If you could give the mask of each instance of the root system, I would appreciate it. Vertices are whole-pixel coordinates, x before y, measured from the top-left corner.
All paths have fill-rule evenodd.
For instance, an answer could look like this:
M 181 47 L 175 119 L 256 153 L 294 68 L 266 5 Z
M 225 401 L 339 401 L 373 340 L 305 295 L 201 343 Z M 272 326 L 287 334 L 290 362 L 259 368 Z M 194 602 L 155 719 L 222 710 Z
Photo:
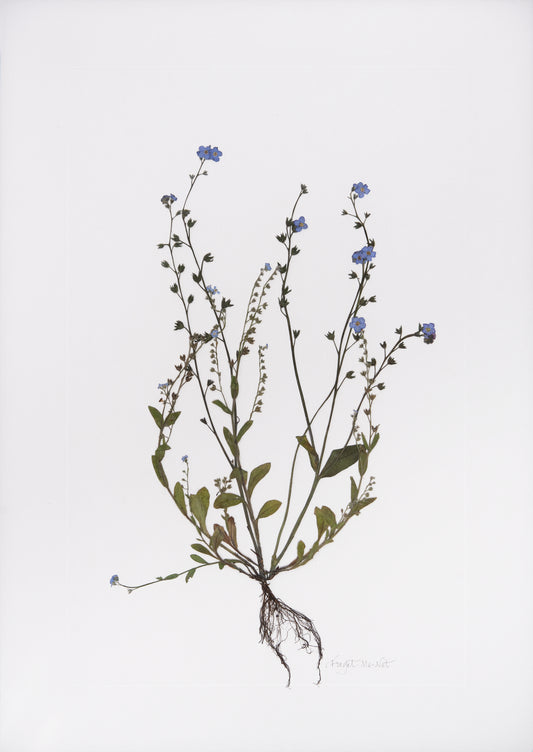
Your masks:
M 302 613 L 290 607 L 274 595 L 266 582 L 261 582 L 262 590 L 262 603 L 260 611 L 260 641 L 267 644 L 276 654 L 278 658 L 288 673 L 288 688 L 291 681 L 291 671 L 285 656 L 281 650 L 281 645 L 292 632 L 295 642 L 299 644 L 302 649 L 309 653 L 315 648 L 319 651 L 317 664 L 318 678 L 317 685 L 321 680 L 320 664 L 323 656 L 323 652 L 321 638 L 311 619 Z

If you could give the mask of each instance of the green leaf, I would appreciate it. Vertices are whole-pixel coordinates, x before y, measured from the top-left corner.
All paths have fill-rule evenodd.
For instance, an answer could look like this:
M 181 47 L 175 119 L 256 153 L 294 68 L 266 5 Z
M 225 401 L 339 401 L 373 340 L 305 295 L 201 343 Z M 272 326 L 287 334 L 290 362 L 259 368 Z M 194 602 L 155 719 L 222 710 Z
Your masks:
M 359 450 L 359 459 L 358 463 L 359 473 L 362 477 L 365 474 L 368 467 L 368 453 L 363 450 Z
M 333 511 L 327 506 L 323 505 L 321 508 L 321 511 L 326 521 L 327 525 L 333 529 L 335 528 L 337 524 L 336 517 Z
M 225 521 L 229 536 L 232 543 L 237 548 L 237 533 L 235 521 L 233 517 L 229 516 Z
M 333 450 L 330 455 L 320 474 L 320 478 L 328 477 L 332 477 L 346 469 L 352 465 L 358 460 L 359 454 L 359 448 L 355 445 L 350 445 L 339 449 Z
M 163 417 L 161 413 L 157 408 L 152 406 L 148 406 L 148 408 L 157 426 L 157 427 L 161 429 L 163 424 Z
M 376 433 L 373 438 L 371 444 L 370 448 L 373 449 L 379 441 L 380 435 L 379 433 Z
M 205 522 L 207 513 L 209 506 L 209 491 L 203 486 L 197 493 L 190 496 L 190 505 L 191 511 L 198 521 L 203 532 L 207 532 Z
M 230 387 L 230 391 L 232 399 L 236 399 L 238 395 L 239 391 L 239 385 L 236 377 L 232 375 Z
M 168 480 L 160 460 L 153 454 L 151 460 L 152 458 L 152 463 L 158 479 L 165 488 L 168 488 Z
M 214 503 L 214 507 L 218 509 L 226 509 L 229 507 L 237 505 L 243 502 L 242 497 L 232 493 L 223 493 L 216 497 Z
M 364 498 L 356 503 L 354 506 L 354 511 L 356 515 L 359 515 L 360 511 L 365 507 L 374 502 L 377 498 L 378 497 L 367 497 L 369 498 Z
M 219 569 L 221 570 L 226 566 L 226 562 L 225 561 L 221 561 L 219 562 L 218 563 Z
M 242 427 L 239 431 L 237 435 L 237 442 L 239 442 L 247 431 L 250 429 L 253 424 L 253 420 L 248 420 Z
M 238 453 L 238 447 L 233 435 L 229 429 L 224 425 L 223 430 L 224 436 L 230 450 L 235 457 Z
M 161 579 L 166 580 L 171 580 L 176 578 L 180 575 L 178 573 L 175 573 L 168 575 Z
M 191 544 L 191 547 L 197 551 L 201 553 L 203 553 L 209 556 L 212 556 L 212 552 L 211 552 L 204 546 L 202 544 L 194 543 L 195 544 Z
M 351 475 L 350 479 L 351 483 L 351 501 L 352 503 L 357 500 L 358 489 L 357 485 L 353 477 Z
M 300 540 L 297 545 L 297 558 L 299 559 L 303 558 L 305 550 L 305 545 L 304 541 Z
M 192 559 L 196 562 L 202 564 L 207 564 L 207 562 L 201 557 L 195 554 L 191 554 L 191 559 Z
M 167 445 L 163 443 L 156 448 L 154 455 L 157 461 L 160 462 L 163 460 L 166 450 L 167 452 L 168 445 Z
M 175 485 L 174 490 L 173 497 L 177 506 L 182 513 L 187 517 L 187 511 L 186 507 L 184 491 L 183 486 L 178 481 Z
M 312 469 L 317 473 L 319 466 L 319 460 L 318 456 L 316 452 L 305 435 L 297 436 L 296 438 L 298 442 L 308 453 Z
M 166 418 L 164 422 L 164 427 L 168 427 L 173 425 L 181 414 L 181 411 L 177 411 L 175 412 L 171 412 Z
M 217 524 L 214 525 L 214 530 L 213 534 L 210 539 L 210 545 L 212 549 L 216 552 L 220 544 L 226 536 L 225 532 L 221 526 Z
M 329 528 L 335 529 L 336 525 L 337 525 L 335 515 L 331 509 L 325 505 L 320 508 L 316 507 L 314 511 L 316 518 L 319 537 Z
M 213 401 L 213 404 L 217 406 L 221 409 L 226 413 L 231 415 L 231 410 L 221 401 L 217 399 Z
M 188 571 L 186 576 L 185 579 L 186 584 L 194 575 L 196 571 L 196 569 L 192 569 Z
M 250 498 L 256 486 L 267 474 L 270 471 L 271 465 L 270 461 L 255 468 L 251 471 L 249 484 L 248 489 L 249 494 Z
M 241 468 L 235 467 L 230 474 L 230 479 L 235 479 L 239 482 L 246 484 L 248 475 L 247 471 Z
M 316 519 L 317 526 L 318 532 L 318 539 L 320 540 L 321 536 L 324 534 L 327 529 L 327 525 L 323 515 L 321 509 L 315 506 L 314 512 Z
M 275 513 L 281 506 L 281 501 L 272 499 L 264 503 L 259 512 L 257 516 L 257 519 L 265 518 Z

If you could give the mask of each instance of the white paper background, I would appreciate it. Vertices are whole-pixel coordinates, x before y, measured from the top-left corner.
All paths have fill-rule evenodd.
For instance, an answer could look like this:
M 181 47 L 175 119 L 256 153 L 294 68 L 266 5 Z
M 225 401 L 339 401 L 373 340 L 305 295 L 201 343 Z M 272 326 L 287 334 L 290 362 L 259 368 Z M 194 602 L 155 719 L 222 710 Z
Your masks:
M 1 307 L 2 489 L 0 749 L 7 752 L 190 750 L 526 751 L 533 748 L 530 456 L 531 394 L 532 6 L 529 2 L 104 3 L 3 2 L 1 52 Z M 216 143 L 225 154 L 200 183 L 192 201 L 199 247 L 215 254 L 211 281 L 234 300 L 236 321 L 259 266 L 282 258 L 275 239 L 303 181 L 311 190 L 301 206 L 310 228 L 301 238 L 292 305 L 305 384 L 314 405 L 329 386 L 333 351 L 322 335 L 337 325 L 348 303 L 350 254 L 363 243 L 340 212 L 353 181 L 369 182 L 372 191 L 365 201 L 378 254 L 372 289 L 380 304 L 365 310 L 371 345 L 423 321 L 435 321 L 439 337 L 432 348 L 414 341 L 386 379 L 388 388 L 375 403 L 383 437 L 373 458 L 379 501 L 363 513 L 311 566 L 274 581 L 272 590 L 314 619 L 326 646 L 322 685 L 316 688 L 313 657 L 289 651 L 294 677 L 290 691 L 275 656 L 258 643 L 259 588 L 227 571 L 200 571 L 191 583 L 169 582 L 132 594 L 106 585 L 113 572 L 132 584 L 186 568 L 191 536 L 155 479 L 149 460 L 155 436 L 148 410 L 180 350 L 169 278 L 154 247 L 168 232 L 161 194 L 184 195 L 199 144 Z M 269 343 L 266 408 L 249 443 L 249 463 L 274 462 L 263 492 L 270 499 L 285 481 L 292 437 L 303 430 L 275 296 L 257 341 Z M 195 487 L 225 472 L 191 405 L 174 436 L 177 458 L 188 452 Z M 346 479 L 334 479 L 318 500 L 339 509 L 346 501 Z M 356 397 L 347 396 L 339 417 L 348 415 Z M 275 518 L 263 525 L 273 535 Z

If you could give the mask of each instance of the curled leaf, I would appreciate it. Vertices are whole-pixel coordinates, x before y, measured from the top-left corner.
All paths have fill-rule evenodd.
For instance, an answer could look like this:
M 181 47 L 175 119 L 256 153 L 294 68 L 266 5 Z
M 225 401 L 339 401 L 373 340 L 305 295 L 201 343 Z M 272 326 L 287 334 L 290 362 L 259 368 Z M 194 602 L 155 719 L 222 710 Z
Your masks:
M 308 453 L 312 469 L 317 473 L 319 466 L 319 458 L 316 452 L 305 435 L 297 436 L 296 438 L 298 442 Z

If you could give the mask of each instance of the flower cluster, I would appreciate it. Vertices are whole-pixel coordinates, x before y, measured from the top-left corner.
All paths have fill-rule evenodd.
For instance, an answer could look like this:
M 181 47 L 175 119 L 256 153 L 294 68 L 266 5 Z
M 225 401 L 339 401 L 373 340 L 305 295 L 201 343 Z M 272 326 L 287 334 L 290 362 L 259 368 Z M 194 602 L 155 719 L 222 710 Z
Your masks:
M 436 332 L 434 323 L 426 323 L 422 325 L 422 332 L 424 335 L 424 343 L 430 344 L 434 342 L 436 338 Z
M 200 159 L 213 161 L 218 162 L 222 154 L 218 147 L 204 146 L 200 146 L 197 153 Z
M 305 217 L 301 216 L 298 220 L 294 220 L 293 222 L 293 226 L 294 232 L 299 232 L 303 230 L 308 228 L 308 226 L 305 221 Z
M 350 322 L 349 327 L 353 330 L 355 334 L 359 334 L 366 326 L 366 322 L 364 317 L 358 317 L 354 316 Z
M 357 183 L 353 184 L 352 190 L 356 195 L 356 197 L 362 198 L 371 191 L 370 190 L 367 184 L 363 184 L 361 181 Z
M 352 257 L 352 261 L 357 264 L 361 264 L 365 262 L 370 260 L 376 256 L 373 246 L 367 245 L 360 250 L 353 253 Z
M 166 208 L 170 208 L 170 207 L 177 199 L 177 198 L 173 193 L 166 195 L 162 196 L 161 201 L 161 202 Z
M 208 285 L 206 288 L 207 292 L 211 294 L 212 295 L 216 294 L 220 294 L 220 292 L 217 288 L 216 286 Z

